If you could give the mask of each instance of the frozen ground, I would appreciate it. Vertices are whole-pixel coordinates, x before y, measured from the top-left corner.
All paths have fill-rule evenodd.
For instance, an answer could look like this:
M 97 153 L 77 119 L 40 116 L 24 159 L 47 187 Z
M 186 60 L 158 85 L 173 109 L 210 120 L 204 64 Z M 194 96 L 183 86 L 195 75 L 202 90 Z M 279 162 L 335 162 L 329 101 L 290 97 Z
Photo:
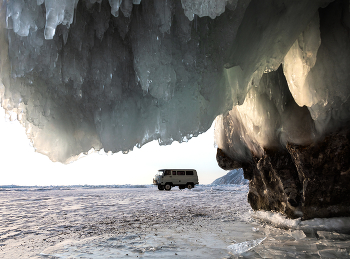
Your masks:
M 123 185 L 119 188 L 66 187 L 56 188 L 0 188 L 0 258 L 153 258 L 332 258 L 349 258 L 350 248 L 349 219 L 345 218 L 300 222 L 300 220 L 286 220 L 277 214 L 269 213 L 253 213 L 246 201 L 248 186 L 229 185 L 231 186 L 199 186 L 192 190 L 180 190 L 176 187 L 170 191 L 158 191 L 154 186 L 141 186 L 133 189 Z M 279 228 L 274 227 L 273 224 L 278 224 Z

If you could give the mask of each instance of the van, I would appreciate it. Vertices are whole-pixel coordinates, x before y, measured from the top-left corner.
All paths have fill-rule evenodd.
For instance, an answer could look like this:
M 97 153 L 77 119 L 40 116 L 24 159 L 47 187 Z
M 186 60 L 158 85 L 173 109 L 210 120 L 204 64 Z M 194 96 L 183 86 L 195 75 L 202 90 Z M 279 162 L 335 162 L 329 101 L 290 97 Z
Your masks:
M 171 190 L 171 187 L 179 186 L 179 189 L 186 189 L 184 188 L 192 189 L 197 184 L 199 184 L 198 180 L 197 171 L 193 169 L 160 169 L 162 170 L 158 170 L 158 172 L 153 180 L 153 184 L 158 186 L 159 191 L 160 190 L 164 190 L 164 189 L 168 191 Z

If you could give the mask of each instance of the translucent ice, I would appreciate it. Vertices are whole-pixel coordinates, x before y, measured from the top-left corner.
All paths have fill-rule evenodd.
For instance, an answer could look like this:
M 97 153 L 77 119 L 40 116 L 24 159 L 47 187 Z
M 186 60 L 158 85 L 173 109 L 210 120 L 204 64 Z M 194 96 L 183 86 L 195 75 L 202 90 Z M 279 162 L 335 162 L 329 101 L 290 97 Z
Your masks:
M 306 29 L 299 37 L 288 52 L 284 59 L 283 66 L 283 70 L 287 80 L 289 88 L 292 94 L 294 99 L 299 106 L 305 105 L 310 107 L 317 101 L 314 100 L 312 92 L 310 92 L 310 87 L 306 81 L 307 76 L 311 68 L 315 66 L 317 52 L 320 46 L 321 42 L 319 27 L 319 17 L 317 13 Z
M 30 1 L 26 6 L 23 0 L 17 0 L 15 1 L 11 1 L 7 6 L 6 23 L 7 27 L 13 29 L 14 32 L 21 36 L 28 36 L 30 28 L 34 31 L 38 29 L 36 22 L 37 17 L 38 19 L 39 12 L 36 4 L 34 1 Z
M 235 93 L 233 100 L 237 105 L 227 114 L 223 118 L 216 127 L 216 141 L 219 148 L 237 161 L 243 161 L 252 154 L 260 158 L 265 148 L 279 148 L 287 143 L 304 144 L 309 144 L 315 141 L 325 133 L 340 127 L 349 121 L 349 73 L 339 72 L 349 70 L 348 37 L 345 31 L 348 27 L 349 14 L 346 7 L 343 19 L 340 14 L 344 4 L 340 2 L 331 6 L 321 19 L 313 5 L 304 6 L 312 16 L 304 17 L 299 5 L 290 5 L 285 17 L 280 17 L 279 23 L 272 23 L 266 16 L 271 10 L 271 19 L 277 19 L 276 9 L 283 10 L 285 6 L 274 5 L 273 9 L 266 9 L 263 14 L 257 10 L 265 8 L 257 3 L 254 7 L 250 5 L 245 14 L 247 28 L 244 19 L 238 32 L 231 55 L 226 64 L 226 70 L 228 81 Z M 297 32 L 293 27 L 284 38 L 279 31 L 289 21 L 287 17 L 294 12 L 300 13 L 300 17 L 295 20 L 294 26 L 301 26 L 301 31 Z M 263 32 L 253 26 L 253 20 L 261 24 L 265 21 L 269 20 Z M 288 40 L 295 32 L 294 41 Z
M 290 230 L 289 233 L 294 239 L 295 237 L 295 241 L 296 240 L 304 239 L 306 237 L 305 233 L 301 230 Z
M 45 39 L 52 39 L 55 34 L 56 28 L 59 24 L 67 25 L 68 26 L 73 22 L 74 10 L 78 2 L 78 0 L 67 0 L 58 2 L 54 0 L 45 0 L 46 16 L 45 35 Z
M 343 238 L 345 239 L 350 237 L 345 234 L 338 234 L 341 233 L 350 233 L 350 218 L 348 217 L 321 218 L 316 218 L 308 220 L 301 220 L 301 218 L 294 219 L 290 219 L 283 215 L 282 214 L 270 211 L 256 211 L 252 216 L 262 221 L 273 225 L 273 226 L 285 229 L 285 228 L 290 229 L 289 235 L 293 236 L 296 239 L 303 239 L 306 232 L 311 233 L 311 232 L 318 233 L 320 238 L 326 238 L 331 239 Z M 333 233 L 331 232 L 336 231 Z
M 231 254 L 240 254 L 248 251 L 259 245 L 261 243 L 267 238 L 265 237 L 259 239 L 247 241 L 235 244 L 233 244 L 227 247 L 229 250 Z
M 37 151 L 45 154 L 55 161 L 67 162 L 92 149 L 110 152 L 127 151 L 156 139 L 162 144 L 187 140 L 207 130 L 216 116 L 220 115 L 216 128 L 216 141 L 219 148 L 236 160 L 243 161 L 253 155 L 261 155 L 264 149 L 284 146 L 287 142 L 300 144 L 313 142 L 325 132 L 340 127 L 349 121 L 350 46 L 347 32 L 350 26 L 348 3 L 339 0 L 328 6 L 329 0 L 264 1 L 210 0 L 155 1 L 125 0 L 39 0 L 35 1 L 12 0 L 4 2 L 0 17 L 1 65 L 1 82 L 4 86 L 2 104 L 7 110 L 22 111 L 20 117 Z

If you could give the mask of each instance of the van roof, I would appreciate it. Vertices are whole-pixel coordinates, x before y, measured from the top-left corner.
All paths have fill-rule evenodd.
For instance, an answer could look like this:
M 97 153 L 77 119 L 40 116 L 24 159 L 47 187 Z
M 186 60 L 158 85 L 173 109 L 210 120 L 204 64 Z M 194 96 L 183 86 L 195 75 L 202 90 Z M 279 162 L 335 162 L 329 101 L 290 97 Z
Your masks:
M 197 171 L 194 169 L 159 169 L 158 171 L 170 170 L 174 170 L 179 171 L 177 170 L 190 171 Z

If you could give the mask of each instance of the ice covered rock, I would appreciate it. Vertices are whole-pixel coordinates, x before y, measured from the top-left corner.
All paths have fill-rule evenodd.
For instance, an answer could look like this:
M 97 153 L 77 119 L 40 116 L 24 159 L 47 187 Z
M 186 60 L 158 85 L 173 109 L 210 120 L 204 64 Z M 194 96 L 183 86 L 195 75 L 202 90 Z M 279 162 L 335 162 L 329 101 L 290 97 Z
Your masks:
M 268 64 L 255 53 L 256 57 L 251 56 L 252 51 L 248 52 L 243 51 L 243 45 L 237 45 L 236 50 L 231 57 L 237 56 L 236 61 L 226 66 L 241 66 L 234 71 L 236 80 L 231 80 L 233 87 L 243 93 L 244 99 L 236 99 L 243 104 L 236 106 L 227 114 L 217 120 L 216 133 L 216 141 L 219 148 L 217 158 L 219 165 L 226 169 L 243 167 L 245 177 L 250 180 L 250 189 L 248 200 L 254 209 L 259 209 L 280 211 L 291 217 L 302 217 L 306 219 L 316 217 L 344 216 L 350 213 L 344 197 L 349 197 L 349 191 L 346 186 L 349 182 L 348 172 L 350 167 L 346 158 L 349 154 L 349 114 L 348 110 L 349 84 L 348 74 L 340 71 L 349 71 L 349 20 L 348 1 L 336 1 L 315 13 L 303 30 L 288 49 L 278 48 L 285 53 L 282 61 L 276 62 L 279 56 L 275 54 Z M 272 47 L 282 44 L 279 38 L 274 42 L 268 39 Z M 244 48 L 254 47 L 254 41 Z M 256 81 L 256 75 L 264 72 Z M 260 60 L 250 63 L 245 60 Z M 276 28 L 271 28 L 270 33 L 275 32 Z M 277 70 L 275 65 L 283 64 Z M 248 7 L 246 16 L 251 12 Z

